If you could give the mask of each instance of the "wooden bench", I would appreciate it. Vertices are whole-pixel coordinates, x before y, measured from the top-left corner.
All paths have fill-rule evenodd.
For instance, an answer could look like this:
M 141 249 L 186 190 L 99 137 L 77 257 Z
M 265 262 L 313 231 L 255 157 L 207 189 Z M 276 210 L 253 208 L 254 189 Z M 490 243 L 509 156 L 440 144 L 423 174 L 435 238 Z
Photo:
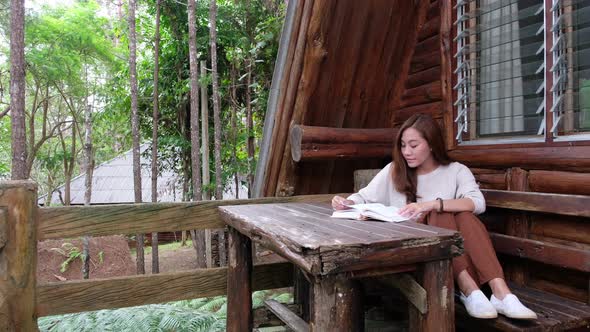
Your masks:
M 584 276 L 588 287 L 586 293 L 590 292 L 590 250 L 587 245 L 563 241 L 541 241 L 529 238 L 528 226 L 526 222 L 526 214 L 548 214 L 554 219 L 578 217 L 590 222 L 590 196 L 508 191 L 502 190 L 482 190 L 486 199 L 487 211 L 481 217 L 491 230 L 490 235 L 495 249 L 501 259 L 507 258 L 512 260 L 513 264 L 522 264 L 518 271 L 509 271 L 507 278 L 511 288 L 521 301 L 537 313 L 539 320 L 531 321 L 513 320 L 500 315 L 498 319 L 487 320 L 475 319 L 467 315 L 464 307 L 457 298 L 456 315 L 456 326 L 468 331 L 475 330 L 530 331 L 560 331 L 572 329 L 590 329 L 590 297 L 584 303 L 528 286 L 526 278 L 521 276 L 526 273 L 527 262 L 536 262 L 578 272 Z M 355 174 L 355 192 L 365 186 L 379 170 L 357 170 Z M 494 227 L 496 222 L 501 222 L 506 226 L 521 223 L 515 227 Z
M 526 285 L 526 281 L 518 280 L 512 283 L 509 279 L 510 287 L 522 302 L 537 313 L 538 319 L 533 321 L 512 320 L 500 315 L 498 319 L 488 320 L 482 320 L 469 317 L 462 305 L 457 305 L 457 325 L 468 329 L 485 327 L 490 330 L 517 331 L 561 331 L 578 328 L 589 328 L 590 320 L 590 312 L 589 299 L 584 303 L 533 288 Z M 533 261 L 552 266 L 578 271 L 586 274 L 590 272 L 590 249 L 566 243 L 558 243 L 534 240 L 527 237 L 527 231 L 522 234 L 508 235 L 495 232 L 489 232 L 496 252 L 500 255 L 504 255 L 521 259 L 524 267 L 527 261 Z M 512 213 L 547 213 L 563 217 L 572 216 L 590 218 L 590 196 L 507 191 L 499 190 L 482 190 L 486 199 L 487 210 L 508 209 Z M 520 222 L 517 218 L 508 218 L 507 223 Z

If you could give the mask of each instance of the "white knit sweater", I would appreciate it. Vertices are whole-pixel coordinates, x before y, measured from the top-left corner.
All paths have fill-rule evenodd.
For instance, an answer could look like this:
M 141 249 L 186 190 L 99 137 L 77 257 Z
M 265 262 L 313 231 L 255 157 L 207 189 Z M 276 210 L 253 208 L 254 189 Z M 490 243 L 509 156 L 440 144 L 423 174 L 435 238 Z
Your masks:
M 430 173 L 422 175 L 418 175 L 418 181 L 417 188 L 418 202 L 434 200 L 439 197 L 443 199 L 449 199 L 470 198 L 473 202 L 475 206 L 474 213 L 479 215 L 485 211 L 485 200 L 473 175 L 469 169 L 463 164 L 457 162 L 453 162 L 448 165 L 439 167 Z M 357 193 L 351 195 L 347 198 L 358 204 L 363 203 L 381 203 L 387 206 L 392 206 L 401 207 L 406 205 L 406 198 L 404 194 L 398 192 L 394 186 L 391 174 L 392 163 L 390 163 L 378 173 L 368 185 Z

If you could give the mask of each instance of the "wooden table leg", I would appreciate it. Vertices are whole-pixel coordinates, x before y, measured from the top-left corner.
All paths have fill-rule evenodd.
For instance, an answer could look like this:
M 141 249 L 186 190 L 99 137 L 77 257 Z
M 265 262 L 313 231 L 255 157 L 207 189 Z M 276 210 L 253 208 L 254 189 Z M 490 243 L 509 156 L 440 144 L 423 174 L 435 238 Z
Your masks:
M 451 260 L 439 260 L 425 263 L 418 269 L 417 274 L 418 281 L 427 292 L 427 313 L 423 315 L 413 306 L 410 306 L 410 315 L 409 324 L 410 331 L 455 331 L 454 317 L 454 287 Z
M 344 332 L 364 331 L 364 314 L 360 284 L 357 280 L 351 280 L 343 276 L 325 277 L 319 281 L 312 284 L 312 295 L 310 313 L 310 332 L 329 332 L 333 331 Z
M 300 306 L 301 310 L 301 318 L 309 323 L 310 315 L 310 284 L 303 274 L 299 268 L 295 267 L 294 286 L 294 302 Z
M 231 308 L 227 312 L 227 320 L 226 331 L 232 332 L 247 331 L 252 331 L 253 325 L 252 302 L 252 284 L 251 280 L 252 268 L 252 261 L 251 240 L 231 227 L 229 229 L 229 261 L 227 273 L 227 308 Z

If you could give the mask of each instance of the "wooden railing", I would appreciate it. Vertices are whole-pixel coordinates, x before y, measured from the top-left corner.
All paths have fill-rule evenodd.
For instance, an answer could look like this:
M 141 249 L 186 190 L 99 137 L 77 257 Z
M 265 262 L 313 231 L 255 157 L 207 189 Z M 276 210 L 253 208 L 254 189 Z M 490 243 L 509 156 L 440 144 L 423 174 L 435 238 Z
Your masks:
M 102 279 L 36 284 L 36 257 L 38 240 L 69 238 L 86 235 L 95 236 L 222 228 L 225 224 L 218 218 L 217 207 L 225 205 L 274 203 L 279 202 L 328 202 L 333 195 L 317 195 L 292 197 L 176 203 L 155 203 L 77 207 L 59 207 L 37 208 L 37 185 L 29 181 L 0 182 L 0 330 L 35 330 L 37 317 L 93 310 L 124 307 L 220 295 L 226 294 L 227 268 L 223 267 L 153 275 L 141 275 Z M 288 262 L 254 266 L 253 275 L 253 290 L 259 290 L 285 287 L 293 285 L 293 268 Z

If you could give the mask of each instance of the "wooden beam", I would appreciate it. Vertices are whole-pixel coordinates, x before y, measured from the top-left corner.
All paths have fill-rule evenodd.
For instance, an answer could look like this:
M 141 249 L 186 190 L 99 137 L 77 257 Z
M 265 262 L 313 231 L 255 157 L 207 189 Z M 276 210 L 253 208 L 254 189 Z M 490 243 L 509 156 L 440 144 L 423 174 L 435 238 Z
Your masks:
M 590 196 L 580 195 L 554 194 L 526 192 L 514 192 L 508 191 L 486 189 L 482 191 L 486 200 L 487 207 L 494 207 L 528 211 L 550 213 L 573 216 L 590 217 Z
M 35 312 L 37 251 L 36 233 L 37 229 L 37 185 L 31 181 L 9 181 L 0 183 L 0 331 L 38 331 L 38 326 Z
M 45 316 L 78 312 L 126 307 L 157 303 L 223 295 L 227 294 L 227 268 L 202 269 L 175 273 L 165 273 L 154 275 L 147 275 L 123 277 L 99 280 L 85 280 L 42 284 L 37 287 L 37 304 L 36 309 L 38 316 Z M 253 290 L 273 289 L 291 286 L 292 282 L 293 267 L 288 263 L 256 265 L 253 270 Z
M 452 89 L 454 76 L 453 71 L 452 41 L 453 31 L 453 13 L 452 2 L 441 0 L 437 2 L 440 6 L 440 32 L 439 30 L 440 53 L 438 57 L 440 60 L 440 76 L 442 100 L 441 111 L 443 112 L 444 134 L 444 138 L 447 149 L 451 149 L 455 146 L 454 131 L 455 126 L 453 108 L 454 91 Z
M 590 146 L 556 146 L 534 147 L 520 147 L 479 146 L 476 148 L 458 148 L 449 152 L 452 159 L 463 163 L 470 167 L 493 168 L 506 168 L 507 164 L 513 167 L 520 167 L 524 169 L 549 170 L 559 169 L 561 171 L 590 172 Z
M 382 283 L 389 286 L 399 289 L 409 302 L 422 314 L 426 314 L 428 310 L 427 301 L 427 294 L 425 289 L 412 277 L 408 274 L 396 274 L 386 277 L 382 277 L 377 280 Z
M 254 204 L 285 202 L 329 202 L 334 195 L 309 195 L 280 198 L 272 198 L 208 201 L 199 202 L 126 204 L 119 205 L 58 207 L 40 208 L 40 220 L 38 236 L 38 240 L 68 238 L 85 235 L 94 236 L 99 236 L 187 230 L 192 229 L 210 229 L 223 228 L 225 225 L 218 216 L 217 207 L 227 205 Z
M 284 326 L 284 322 L 279 319 L 274 313 L 265 306 L 260 307 L 253 310 L 254 328 L 264 327 L 279 326 Z M 288 304 L 284 305 L 287 309 L 293 312 L 298 313 L 300 309 L 299 310 L 299 305 L 295 304 Z
M 227 312 L 227 322 L 226 331 L 230 332 L 251 331 L 253 327 L 252 304 L 252 240 L 234 228 L 230 226 L 229 231 L 229 259 L 227 279 L 227 308 L 231 308 Z
M 293 125 L 290 130 L 291 150 L 291 154 L 294 161 L 326 160 L 345 159 L 358 159 L 391 157 L 393 143 L 397 134 L 397 130 L 392 128 L 374 129 L 340 128 L 321 127 L 297 125 Z
M 361 290 L 359 280 L 352 280 L 343 275 L 336 275 L 323 278 L 318 282 L 314 282 L 312 288 L 313 299 L 311 311 L 310 326 L 310 332 L 336 331 L 351 332 L 364 330 L 364 314 Z
M 529 220 L 526 212 L 522 211 L 510 211 L 507 217 L 506 232 L 507 235 L 523 238 L 527 238 L 529 234 Z M 514 167 L 516 168 L 510 168 L 507 173 L 507 189 L 512 192 L 524 192 L 528 191 L 528 172 L 520 168 Z M 511 264 L 507 265 L 505 270 L 508 279 L 519 285 L 524 285 L 527 283 L 528 275 L 527 270 L 529 270 L 525 261 L 524 264 Z
M 586 195 L 590 195 L 590 173 L 550 171 L 532 170 L 529 173 L 529 186 L 531 191 L 540 192 L 569 194 Z
M 298 316 L 286 306 L 282 304 L 275 300 L 270 299 L 265 301 L 265 306 L 272 312 L 288 327 L 292 330 L 296 332 L 309 332 L 309 324 L 302 319 Z
M 512 236 L 494 233 L 489 233 L 496 251 L 504 254 L 532 260 L 550 265 L 571 269 L 584 272 L 590 272 L 590 251 L 568 246 Z
M 454 285 L 452 273 L 451 259 L 431 262 L 423 264 L 416 273 L 418 280 L 428 294 L 427 301 L 428 310 L 424 315 L 412 306 L 409 307 L 409 331 L 455 331 L 455 326 L 454 322 L 455 316 L 454 311 L 455 307 L 454 302 Z

